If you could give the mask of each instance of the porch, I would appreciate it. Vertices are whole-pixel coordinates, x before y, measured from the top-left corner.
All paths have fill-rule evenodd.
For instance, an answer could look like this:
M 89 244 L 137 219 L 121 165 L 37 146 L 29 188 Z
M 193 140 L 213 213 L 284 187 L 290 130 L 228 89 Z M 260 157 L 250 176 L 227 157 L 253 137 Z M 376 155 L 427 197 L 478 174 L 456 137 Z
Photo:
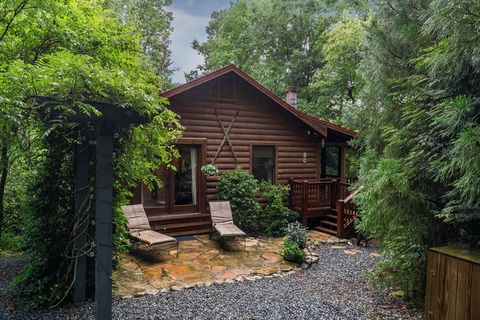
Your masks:
M 358 215 L 358 208 L 352 200 L 355 195 L 361 190 L 359 189 L 352 191 L 352 183 L 356 178 L 346 178 L 342 180 L 330 179 L 322 179 L 318 181 L 297 180 L 293 178 L 289 179 L 290 188 L 290 208 L 300 213 L 300 222 L 307 227 L 309 218 L 318 218 L 319 222 L 315 229 L 341 238 L 345 237 L 353 230 L 354 222 Z

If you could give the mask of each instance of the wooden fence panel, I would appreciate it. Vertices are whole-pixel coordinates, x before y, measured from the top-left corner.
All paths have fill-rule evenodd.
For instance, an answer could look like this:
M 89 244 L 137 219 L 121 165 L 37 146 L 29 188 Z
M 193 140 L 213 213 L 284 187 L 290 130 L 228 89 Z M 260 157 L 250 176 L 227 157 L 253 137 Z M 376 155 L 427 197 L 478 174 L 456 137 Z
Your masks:
M 425 311 L 425 319 L 438 320 L 480 320 L 480 252 L 463 248 L 455 247 L 443 247 L 430 249 L 428 253 L 426 288 Z

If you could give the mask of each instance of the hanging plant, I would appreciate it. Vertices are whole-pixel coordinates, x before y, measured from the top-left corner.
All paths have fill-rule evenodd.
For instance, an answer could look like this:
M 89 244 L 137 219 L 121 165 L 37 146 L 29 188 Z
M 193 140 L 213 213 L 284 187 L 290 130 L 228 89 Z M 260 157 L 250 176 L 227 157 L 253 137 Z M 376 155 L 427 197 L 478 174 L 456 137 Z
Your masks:
M 201 170 L 205 176 L 218 176 L 219 172 L 215 165 L 211 164 L 208 164 L 201 167 Z

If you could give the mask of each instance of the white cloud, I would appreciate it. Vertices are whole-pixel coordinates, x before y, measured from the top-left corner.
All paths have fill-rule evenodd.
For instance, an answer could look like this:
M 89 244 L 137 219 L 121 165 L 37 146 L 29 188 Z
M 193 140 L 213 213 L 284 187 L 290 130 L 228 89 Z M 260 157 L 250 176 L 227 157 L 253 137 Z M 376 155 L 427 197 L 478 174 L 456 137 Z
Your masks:
M 205 28 L 210 20 L 209 17 L 199 16 L 194 16 L 184 11 L 184 10 L 172 8 L 173 18 L 174 18 L 172 24 L 174 30 L 171 36 L 171 44 L 173 67 L 180 69 L 173 74 L 173 81 L 179 83 L 185 82 L 184 76 L 184 72 L 188 72 L 196 68 L 196 66 L 203 63 L 203 57 L 191 48 L 191 42 L 195 39 L 203 42 L 206 38 Z

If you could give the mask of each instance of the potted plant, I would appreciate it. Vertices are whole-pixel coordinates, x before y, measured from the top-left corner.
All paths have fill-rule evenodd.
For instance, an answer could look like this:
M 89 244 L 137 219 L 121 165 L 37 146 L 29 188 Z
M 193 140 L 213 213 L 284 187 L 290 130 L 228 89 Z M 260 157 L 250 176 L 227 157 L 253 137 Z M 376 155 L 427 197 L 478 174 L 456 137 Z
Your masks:
M 201 167 L 201 169 L 202 173 L 206 176 L 218 176 L 219 172 L 217 168 L 212 164 L 208 164 Z
M 306 255 L 304 251 L 300 248 L 298 244 L 290 239 L 290 238 L 286 237 L 284 240 L 284 245 L 283 256 L 285 260 L 295 262 L 300 262 L 304 261 Z

